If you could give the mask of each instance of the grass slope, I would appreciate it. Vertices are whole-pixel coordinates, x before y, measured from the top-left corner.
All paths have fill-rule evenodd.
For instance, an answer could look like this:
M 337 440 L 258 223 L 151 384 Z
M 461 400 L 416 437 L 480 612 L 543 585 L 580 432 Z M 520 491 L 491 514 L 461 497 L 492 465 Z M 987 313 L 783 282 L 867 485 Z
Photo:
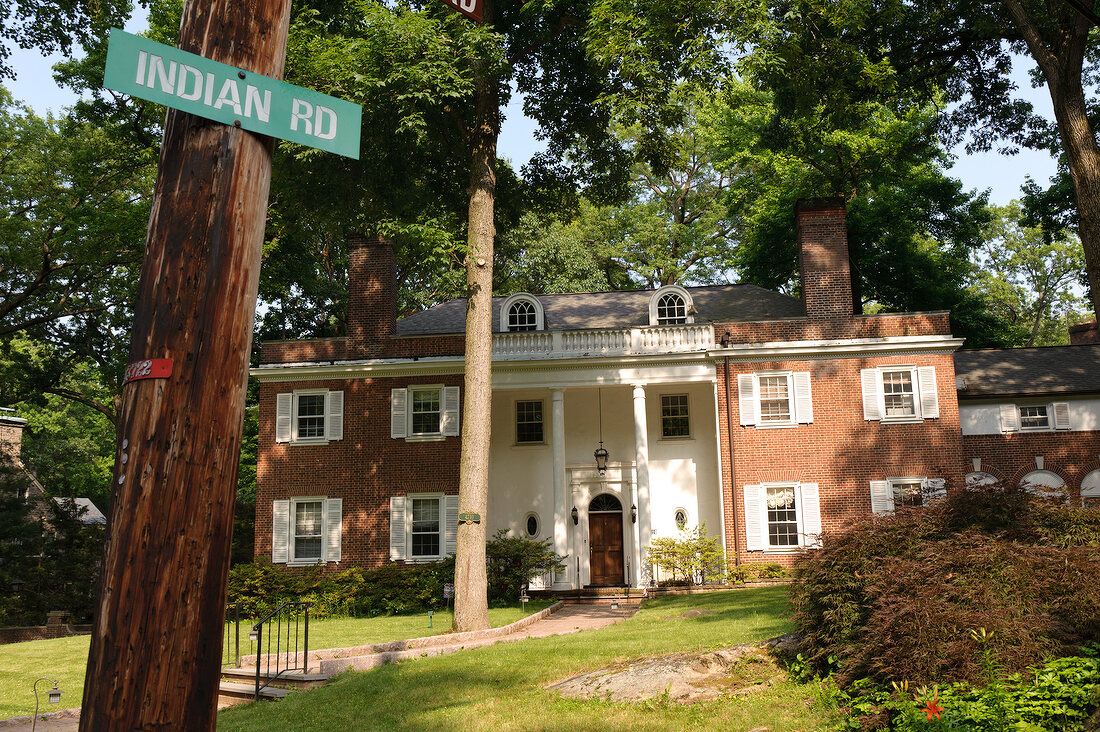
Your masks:
M 767 588 L 648 600 L 636 617 L 602 630 L 493 646 L 342 676 L 328 686 L 275 703 L 254 704 L 224 711 L 219 717 L 219 729 L 264 732 L 279 730 L 494 730 L 752 729 L 793 730 L 827 729 L 837 721 L 831 710 L 818 704 L 817 687 L 780 683 L 747 698 L 725 698 L 709 703 L 682 706 L 658 700 L 642 704 L 613 704 L 602 701 L 567 701 L 542 688 L 545 684 L 586 671 L 652 654 L 682 650 L 707 649 L 768 638 L 791 630 L 785 588 Z M 689 618 L 680 617 L 689 608 L 713 612 Z
M 29 715 L 34 712 L 35 701 L 32 687 L 35 679 L 44 676 L 58 680 L 63 694 L 59 705 L 49 705 L 47 711 L 75 708 L 81 705 L 90 636 L 64 638 L 0 645 L 0 719 Z M 310 647 L 314 649 L 345 647 L 440 634 L 449 631 L 454 616 L 448 611 L 435 612 L 430 626 L 427 614 L 370 618 L 310 619 Z M 495 628 L 520 619 L 524 614 L 519 607 L 489 610 L 490 621 Z M 251 621 L 241 620 L 241 654 L 254 653 L 247 639 Z M 526 613 L 530 614 L 548 606 L 546 602 L 532 602 L 527 604 Z M 39 685 L 41 709 L 47 706 L 41 690 L 51 688 L 50 684 L 43 682 Z

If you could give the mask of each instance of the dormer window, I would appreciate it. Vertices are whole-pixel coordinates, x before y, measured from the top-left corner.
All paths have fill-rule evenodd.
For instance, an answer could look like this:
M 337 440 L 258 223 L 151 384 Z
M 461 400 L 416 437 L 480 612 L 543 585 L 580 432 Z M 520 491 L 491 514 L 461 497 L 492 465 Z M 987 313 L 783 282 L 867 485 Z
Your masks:
M 544 315 L 541 303 L 536 297 L 525 293 L 519 293 L 509 297 L 502 303 L 500 315 L 501 331 L 510 332 L 538 331 L 545 330 Z
M 690 295 L 684 288 L 676 286 L 669 286 L 656 291 L 650 301 L 650 325 L 671 325 L 688 324 L 694 322 L 694 309 Z

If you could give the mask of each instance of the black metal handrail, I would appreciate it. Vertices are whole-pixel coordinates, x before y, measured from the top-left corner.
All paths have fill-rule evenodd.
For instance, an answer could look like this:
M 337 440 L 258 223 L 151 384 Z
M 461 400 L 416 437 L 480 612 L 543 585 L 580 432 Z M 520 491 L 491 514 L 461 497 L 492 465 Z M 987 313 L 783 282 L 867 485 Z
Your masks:
M 222 667 L 240 668 L 240 603 L 230 603 L 226 605 L 225 620 L 225 631 L 223 638 L 224 652 L 225 656 L 223 660 Z
M 249 637 L 256 645 L 256 677 L 254 698 L 258 700 L 260 691 L 284 673 L 298 670 L 305 672 L 308 666 L 308 644 L 309 602 L 284 602 L 254 624 Z M 261 675 L 267 679 L 261 684 Z M 275 652 L 271 652 L 274 642 Z

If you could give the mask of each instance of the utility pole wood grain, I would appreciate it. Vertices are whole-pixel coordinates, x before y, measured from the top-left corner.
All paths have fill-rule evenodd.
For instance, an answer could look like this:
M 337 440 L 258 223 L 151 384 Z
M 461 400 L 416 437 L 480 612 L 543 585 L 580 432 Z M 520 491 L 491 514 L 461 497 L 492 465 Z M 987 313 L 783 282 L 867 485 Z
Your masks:
M 270 181 L 272 140 L 175 110 L 168 110 L 130 348 L 130 362 L 170 358 L 171 376 L 130 381 L 123 387 L 109 528 L 85 685 L 80 730 L 214 729 L 227 575 L 243 414 L 265 217 Z M 253 73 L 282 78 L 289 16 L 289 0 L 189 0 L 183 10 L 179 48 Z

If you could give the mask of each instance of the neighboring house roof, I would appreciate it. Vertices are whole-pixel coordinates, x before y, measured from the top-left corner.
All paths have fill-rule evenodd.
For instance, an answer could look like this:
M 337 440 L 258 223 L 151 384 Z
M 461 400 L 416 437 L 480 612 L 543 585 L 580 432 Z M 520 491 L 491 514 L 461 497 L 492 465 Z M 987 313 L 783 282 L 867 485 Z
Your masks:
M 543 306 L 546 330 L 573 330 L 642 327 L 650 325 L 649 304 L 655 290 L 560 294 L 535 296 Z M 766 320 L 780 318 L 805 316 L 802 301 L 752 285 L 741 284 L 694 287 L 685 288 L 691 295 L 695 310 L 694 323 Z M 397 334 L 403 336 L 463 333 L 465 326 L 466 299 L 455 299 L 403 318 L 397 322 Z M 500 307 L 505 297 L 493 297 L 493 332 L 500 332 Z
M 1007 349 L 988 349 L 956 352 L 954 361 L 957 379 L 961 379 L 959 394 L 960 399 L 1006 396 L 1038 396 L 1050 394 L 1076 394 L 1100 392 L 1100 344 Z
M 67 503 L 71 501 L 75 506 L 81 522 L 86 525 L 106 525 L 106 518 L 102 512 L 92 503 L 90 499 L 79 497 L 70 499 L 62 497 L 54 497 L 54 501 L 60 506 L 65 507 Z

